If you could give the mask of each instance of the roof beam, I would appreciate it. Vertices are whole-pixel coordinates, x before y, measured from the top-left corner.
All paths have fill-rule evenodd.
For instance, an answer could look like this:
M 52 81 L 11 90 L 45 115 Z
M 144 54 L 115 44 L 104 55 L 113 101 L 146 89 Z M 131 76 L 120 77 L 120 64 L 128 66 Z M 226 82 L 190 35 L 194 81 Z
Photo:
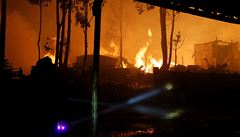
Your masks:
M 240 9 L 238 13 L 238 8 L 236 8 L 236 2 L 234 2 L 230 0 L 227 0 L 230 2 L 226 3 L 209 3 L 209 1 L 207 0 L 190 0 L 192 1 L 186 0 L 134 0 L 140 2 L 141 2 L 160 7 L 162 7 L 174 10 L 191 14 L 199 16 L 213 19 L 222 21 L 236 24 L 240 24 Z

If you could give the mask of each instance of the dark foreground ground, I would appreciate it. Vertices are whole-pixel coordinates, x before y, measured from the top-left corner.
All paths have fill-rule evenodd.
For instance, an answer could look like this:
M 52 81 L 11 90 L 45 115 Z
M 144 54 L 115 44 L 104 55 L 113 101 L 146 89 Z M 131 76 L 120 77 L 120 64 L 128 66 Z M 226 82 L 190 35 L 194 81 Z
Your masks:
M 99 97 L 98 137 L 117 137 L 140 136 L 168 137 L 191 136 L 225 136 L 229 137 L 234 136 L 240 136 L 240 79 L 239 75 L 220 74 L 178 73 L 165 73 L 159 72 L 154 75 L 149 75 L 137 74 L 133 76 L 126 75 L 116 76 L 107 76 L 101 79 L 98 97 Z M 3 130 L 2 134 L 8 136 L 55 137 L 53 136 L 86 137 L 91 136 L 91 85 L 87 76 L 83 76 L 78 79 L 65 81 L 36 80 L 27 79 L 23 80 L 10 80 L 1 82 L 1 113 Z M 162 90 L 166 84 L 171 84 L 173 90 L 160 92 L 152 96 L 147 97 L 138 102 L 127 104 L 130 100 L 153 91 L 153 89 Z M 62 134 L 56 133 L 56 124 L 59 120 L 66 121 L 69 125 L 69 132 Z

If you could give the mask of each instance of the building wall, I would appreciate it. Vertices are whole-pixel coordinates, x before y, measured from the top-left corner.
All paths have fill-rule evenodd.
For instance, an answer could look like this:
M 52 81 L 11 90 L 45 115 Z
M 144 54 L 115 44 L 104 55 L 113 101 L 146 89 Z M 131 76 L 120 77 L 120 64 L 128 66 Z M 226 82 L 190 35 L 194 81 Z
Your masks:
M 237 42 L 234 43 L 221 41 L 222 40 L 217 40 L 215 41 L 214 41 L 206 43 L 196 44 L 194 45 L 195 65 L 198 65 L 204 69 L 217 68 L 215 69 L 222 67 L 227 66 L 226 69 L 232 72 L 240 72 L 240 52 L 239 47 Z
M 213 56 L 213 43 L 204 43 L 202 44 L 195 44 L 194 47 L 195 60 L 195 64 L 200 66 L 201 67 L 205 69 L 207 69 L 211 66 L 209 65 L 215 65 L 216 60 Z

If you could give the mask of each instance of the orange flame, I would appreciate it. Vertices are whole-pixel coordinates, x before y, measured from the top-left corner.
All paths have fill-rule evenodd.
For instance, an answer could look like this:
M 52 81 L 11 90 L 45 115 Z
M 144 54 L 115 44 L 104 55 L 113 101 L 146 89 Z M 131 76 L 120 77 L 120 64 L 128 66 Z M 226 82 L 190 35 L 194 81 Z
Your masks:
M 122 66 L 123 68 L 127 68 L 128 66 L 128 64 L 123 61 L 122 62 Z
M 111 40 L 110 47 L 114 49 L 113 50 L 115 51 L 111 52 L 102 47 L 100 49 L 100 55 L 105 55 L 115 57 L 119 56 L 119 50 L 117 45 L 112 41 Z
M 155 67 L 160 68 L 162 66 L 163 60 L 161 59 L 157 60 L 156 58 L 152 57 L 152 56 L 150 53 L 147 57 L 146 55 L 146 51 L 147 53 L 148 48 L 152 42 L 151 40 L 152 34 L 151 29 L 148 29 L 148 35 L 149 39 L 146 43 L 146 46 L 142 47 L 138 52 L 135 57 L 135 67 L 140 68 L 140 70 L 144 71 L 146 73 L 153 73 L 153 68 Z M 171 65 L 175 64 L 171 62 Z

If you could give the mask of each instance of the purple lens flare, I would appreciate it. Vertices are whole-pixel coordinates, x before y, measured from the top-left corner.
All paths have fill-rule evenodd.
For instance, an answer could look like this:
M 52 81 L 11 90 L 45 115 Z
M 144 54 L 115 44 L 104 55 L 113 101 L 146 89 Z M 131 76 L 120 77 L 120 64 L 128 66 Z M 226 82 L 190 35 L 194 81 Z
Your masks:
M 55 128 L 57 128 L 57 132 L 60 133 L 66 133 L 68 129 L 68 124 L 66 122 L 62 121 L 61 121 L 57 123 L 57 127 Z

